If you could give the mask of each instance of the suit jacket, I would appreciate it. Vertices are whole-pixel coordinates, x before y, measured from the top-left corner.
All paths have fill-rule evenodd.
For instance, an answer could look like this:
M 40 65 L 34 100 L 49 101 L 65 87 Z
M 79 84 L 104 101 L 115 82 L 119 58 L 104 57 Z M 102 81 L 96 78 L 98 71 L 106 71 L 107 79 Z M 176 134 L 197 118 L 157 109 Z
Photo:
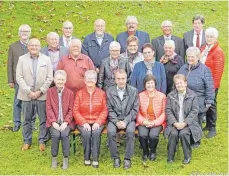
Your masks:
M 16 42 L 11 45 L 10 46 L 8 52 L 8 56 L 7 69 L 8 79 L 8 83 L 16 83 L 16 68 L 18 61 L 19 57 L 27 53 L 28 52 L 27 48 L 23 48 L 23 47 L 20 41 L 18 41 Z
M 19 83 L 19 88 L 17 98 L 23 101 L 31 101 L 31 98 L 28 97 L 28 93 L 29 94 L 33 88 L 35 92 L 36 91 L 40 90 L 43 94 L 37 99 L 40 100 L 46 100 L 46 93 L 53 79 L 53 70 L 50 58 L 41 53 L 39 53 L 38 62 L 37 64 L 36 81 L 34 89 L 33 87 L 33 68 L 30 53 L 28 53 L 18 58 L 19 59 L 16 70 L 16 78 L 18 85 Z
M 143 31 L 139 31 L 137 30 L 135 34 L 135 35 L 138 39 L 139 40 L 138 45 L 138 51 L 141 52 L 142 52 L 142 46 L 146 43 L 150 43 L 150 39 L 149 34 Z M 126 41 L 129 36 L 127 31 L 123 32 L 117 35 L 119 36 L 116 37 L 116 41 L 120 43 L 121 47 L 121 53 L 125 52 L 126 50 Z
M 164 44 L 165 42 L 164 37 L 163 35 L 153 39 L 152 42 L 153 47 L 155 50 L 155 55 L 156 61 L 160 61 L 161 58 L 164 54 Z M 171 38 L 175 43 L 175 52 L 179 55 L 184 59 L 185 55 L 185 53 L 184 44 L 182 39 L 176 36 L 172 35 Z
M 59 39 L 59 44 L 60 46 L 64 46 L 65 48 L 64 44 L 63 37 L 62 35 Z M 72 39 L 76 39 L 76 37 L 72 36 Z
M 185 52 L 189 47 L 193 46 L 193 41 L 194 33 L 194 29 L 185 33 L 184 34 L 183 39 L 185 48 Z M 202 38 L 202 42 L 200 46 L 200 47 L 204 45 L 206 43 L 205 36 L 205 30 L 203 30 Z

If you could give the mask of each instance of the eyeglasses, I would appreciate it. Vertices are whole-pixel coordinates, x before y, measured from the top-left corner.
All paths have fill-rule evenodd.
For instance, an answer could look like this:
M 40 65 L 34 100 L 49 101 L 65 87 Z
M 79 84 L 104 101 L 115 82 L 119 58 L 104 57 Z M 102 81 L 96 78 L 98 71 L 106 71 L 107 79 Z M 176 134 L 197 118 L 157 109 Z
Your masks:
M 64 27 L 64 29 L 72 29 L 72 27 Z
M 144 55 L 154 53 L 151 51 L 149 52 L 143 52 Z
M 112 52 L 120 52 L 120 50 L 109 50 Z
M 32 31 L 20 30 L 20 32 L 24 33 L 28 33 Z

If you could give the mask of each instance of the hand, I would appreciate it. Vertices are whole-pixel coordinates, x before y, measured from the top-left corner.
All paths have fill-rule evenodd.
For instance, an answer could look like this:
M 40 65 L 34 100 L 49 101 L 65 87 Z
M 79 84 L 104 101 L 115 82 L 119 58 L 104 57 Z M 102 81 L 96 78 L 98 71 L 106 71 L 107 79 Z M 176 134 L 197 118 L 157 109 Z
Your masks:
M 34 99 L 35 99 L 35 95 L 34 92 L 30 92 L 28 95 L 29 98 Z
M 14 83 L 9 83 L 9 87 L 12 88 L 14 88 Z
M 206 112 L 211 106 L 211 104 L 206 104 Z
M 41 91 L 39 90 L 40 91 L 36 91 L 34 94 L 35 99 L 38 99 L 41 95 Z
M 85 131 L 91 131 L 91 126 L 87 123 L 86 122 L 83 126 Z
M 94 123 L 92 127 L 92 130 L 96 130 L 99 129 L 100 125 L 98 123 Z
M 182 124 L 178 122 L 176 122 L 173 124 L 174 126 L 175 127 L 179 130 L 183 129 L 182 126 Z
M 65 122 L 61 124 L 60 129 L 61 132 L 65 130 L 68 124 L 69 123 Z
M 182 123 L 182 129 L 187 126 L 187 123 L 183 122 Z
M 147 128 L 151 128 L 151 127 L 155 126 L 155 125 L 154 121 L 148 121 L 148 124 L 146 126 Z
M 54 122 L 52 124 L 53 128 L 59 131 L 60 131 L 60 127 L 58 123 Z
M 116 124 L 116 125 L 118 129 L 122 129 L 122 126 L 121 121 L 118 121 Z
M 96 71 L 98 74 L 99 72 L 99 68 L 96 68 L 95 72 Z
M 124 121 L 120 121 L 121 125 L 121 129 L 125 129 L 126 127 L 126 123 Z

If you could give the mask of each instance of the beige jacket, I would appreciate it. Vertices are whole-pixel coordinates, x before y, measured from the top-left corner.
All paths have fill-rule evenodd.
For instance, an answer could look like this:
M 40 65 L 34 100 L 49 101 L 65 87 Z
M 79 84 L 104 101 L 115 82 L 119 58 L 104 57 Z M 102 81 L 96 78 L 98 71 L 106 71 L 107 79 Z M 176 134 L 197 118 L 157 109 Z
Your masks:
M 17 98 L 23 101 L 28 101 L 32 100 L 28 96 L 32 89 L 33 83 L 33 71 L 32 60 L 30 56 L 30 53 L 28 53 L 18 58 L 19 59 L 16 70 L 16 78 L 17 82 L 19 85 L 19 89 L 18 93 Z M 53 70 L 50 58 L 41 53 L 39 53 L 38 61 L 37 65 L 36 80 L 34 92 L 35 91 L 41 90 L 43 94 L 36 100 L 46 100 L 46 93 L 53 79 Z

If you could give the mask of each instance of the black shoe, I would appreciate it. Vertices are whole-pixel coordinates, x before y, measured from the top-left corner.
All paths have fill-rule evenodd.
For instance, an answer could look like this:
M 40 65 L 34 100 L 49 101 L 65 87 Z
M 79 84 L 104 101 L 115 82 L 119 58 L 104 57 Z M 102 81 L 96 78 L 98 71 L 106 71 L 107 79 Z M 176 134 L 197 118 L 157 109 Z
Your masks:
M 197 142 L 191 145 L 192 148 L 198 148 L 200 145 L 200 141 Z
M 143 161 L 146 162 L 148 158 L 148 155 L 143 153 L 142 158 Z
M 205 126 L 202 130 L 203 131 L 209 131 L 209 127 Z
M 121 160 L 119 158 L 115 158 L 117 159 L 114 159 L 113 167 L 115 168 L 119 168 L 121 164 Z
M 175 161 L 172 159 L 167 159 L 167 163 L 171 164 L 172 163 Z
M 151 153 L 150 156 L 150 160 L 153 161 L 156 159 L 156 153 Z
M 212 138 L 212 137 L 216 136 L 216 132 L 215 128 L 213 128 L 209 130 L 209 132 L 206 137 L 208 138 Z
M 191 160 L 191 156 L 190 158 L 186 159 L 183 160 L 183 164 L 189 164 Z
M 19 131 L 20 127 L 21 126 L 14 126 L 12 129 L 13 132 L 15 132 Z
M 131 160 L 125 159 L 124 160 L 124 169 L 129 169 L 131 166 Z

